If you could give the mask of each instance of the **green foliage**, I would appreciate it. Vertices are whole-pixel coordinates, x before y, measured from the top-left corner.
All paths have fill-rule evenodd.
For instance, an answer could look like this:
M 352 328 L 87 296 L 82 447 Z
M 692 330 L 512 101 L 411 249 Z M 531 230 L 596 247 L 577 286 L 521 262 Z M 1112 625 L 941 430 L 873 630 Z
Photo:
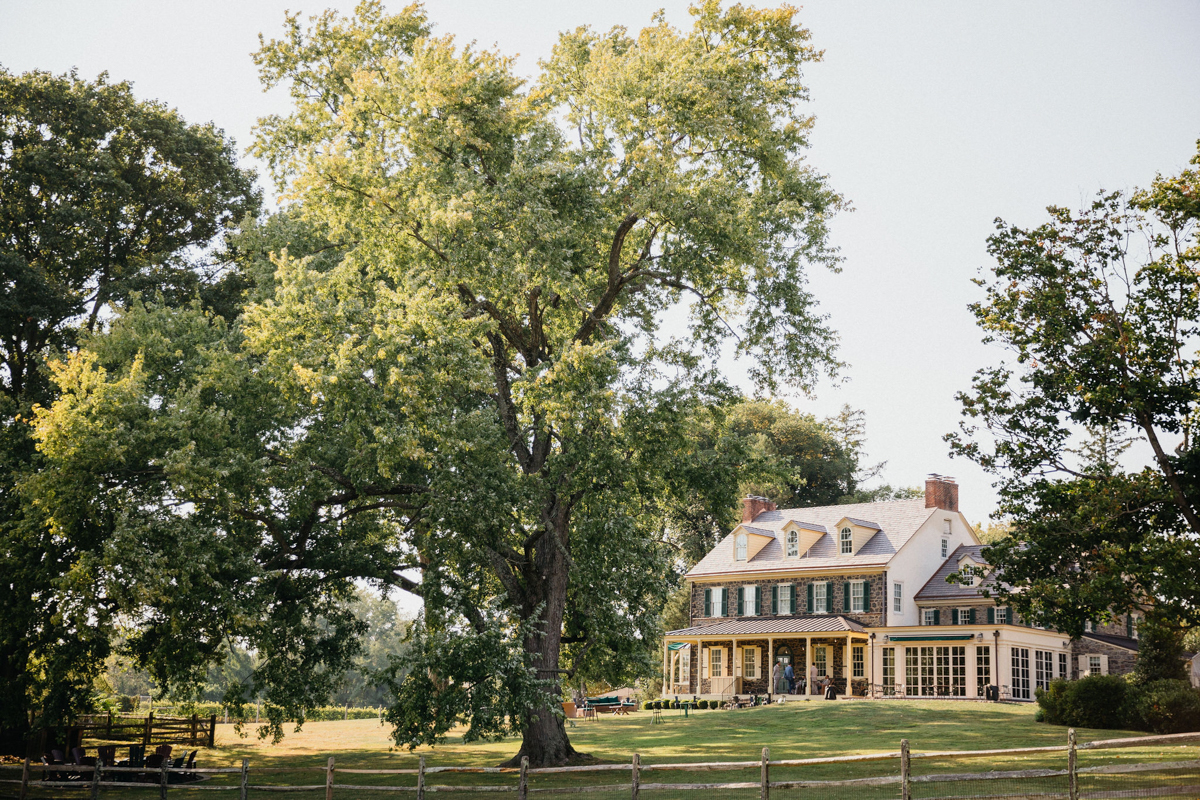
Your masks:
M 1037 692 L 1037 703 L 1045 715 L 1045 721 L 1051 724 L 1075 727 L 1116 729 L 1126 727 L 1129 720 L 1130 684 L 1121 677 L 1109 675 L 1093 675 L 1074 681 L 1059 679 L 1052 682 L 1048 691 L 1039 688 Z
M 1175 680 L 1163 679 L 1140 684 L 1133 691 L 1133 696 L 1130 704 L 1132 715 L 1130 727 L 1160 734 L 1182 733 L 1200 730 L 1200 690 L 1194 689 L 1187 680 Z
M 1183 644 L 1183 632 L 1155 616 L 1146 616 L 1138 627 L 1138 651 L 1134 675 L 1137 681 L 1146 683 L 1164 680 L 1187 680 L 1190 666 Z
M 232 142 L 213 126 L 189 124 L 165 105 L 135 99 L 128 84 L 33 72 L 16 76 L 0 68 L 0 323 L 0 571 L 7 589 L 0 594 L 0 751 L 25 752 L 21 740 L 31 725 L 58 724 L 92 704 L 92 687 L 109 652 L 107 608 L 92 617 L 74 597 L 76 588 L 87 588 L 79 565 L 103 550 L 106 538 L 101 528 L 57 528 L 46 520 L 39 499 L 17 490 L 21 481 L 45 467 L 35 448 L 29 421 L 36 405 L 49 405 L 57 396 L 46 361 L 76 346 L 80 333 L 97 329 L 104 309 L 123 308 L 140 292 L 175 304 L 195 295 L 208 276 L 194 256 L 233 222 L 253 214 L 259 202 L 251 174 L 238 167 Z
M 980 281 L 987 298 L 971 307 L 986 337 L 1009 348 L 1016 362 L 978 371 L 971 391 L 960 394 L 965 418 L 960 433 L 948 435 L 954 453 L 969 457 L 1000 478 L 1000 512 L 1012 521 L 1012 536 L 994 542 L 986 555 L 1016 590 L 1000 592 L 1026 618 L 1073 635 L 1081 635 L 1085 621 L 1140 609 L 1186 628 L 1200 624 L 1200 456 L 1194 432 L 1200 398 L 1200 366 L 1194 342 L 1200 331 L 1200 245 L 1196 197 L 1200 190 L 1200 170 L 1192 168 L 1172 177 L 1158 176 L 1147 191 L 1103 194 L 1079 213 L 1051 206 L 1047 223 L 1027 230 L 998 221 L 988 249 L 997 262 L 993 275 Z M 1145 438 L 1154 457 L 1140 470 L 1123 470 L 1118 457 L 1130 436 Z M 987 426 L 987 446 L 977 439 L 977 424 Z
M 325 463 L 361 492 L 393 473 L 421 473 L 409 512 L 393 509 L 385 529 L 404 545 L 391 564 L 419 565 L 419 583 L 374 563 L 372 573 L 422 595 L 427 612 L 413 640 L 464 648 L 484 663 L 618 685 L 653 672 L 659 610 L 671 583 L 670 551 L 662 539 L 668 497 L 726 497 L 726 488 L 697 487 L 687 422 L 731 396 L 712 369 L 730 343 L 763 386 L 804 385 L 835 368 L 834 338 L 805 287 L 809 265 L 835 266 L 826 223 L 843 202 L 803 159 L 813 118 L 802 112 L 801 66 L 819 56 L 788 8 L 766 11 L 698 5 L 691 30 L 675 30 L 658 17 L 639 35 L 581 29 L 564 34 L 528 90 L 501 54 L 433 37 L 419 8 L 388 15 L 379 3 L 363 2 L 351 19 L 327 12 L 305 29 L 291 16 L 283 38 L 265 42 L 256 57 L 267 86 L 283 85 L 294 98 L 291 114 L 262 120 L 256 147 L 298 212 L 331 241 L 346 243 L 340 262 L 326 272 L 280 257 L 275 299 L 247 311 L 246 339 L 276 367 L 280 380 L 302 386 L 313 417 L 361 429 L 364 441 L 340 457 L 355 464 Z M 442 660 L 434 679 L 406 677 L 393 713 L 400 741 L 432 741 L 460 722 L 481 726 L 467 735 L 492 736 L 517 723 L 533 765 L 561 763 L 573 754 L 554 709 L 562 689 L 549 684 L 539 701 L 520 683 L 490 683 L 474 696 L 466 691 L 474 666 Z M 457 352 L 454 365 L 436 366 L 406 337 L 423 324 L 437 329 L 434 347 Z M 676 339 L 661 330 L 668 308 L 686 310 L 687 324 Z M 536 621 L 525 639 L 509 634 Z

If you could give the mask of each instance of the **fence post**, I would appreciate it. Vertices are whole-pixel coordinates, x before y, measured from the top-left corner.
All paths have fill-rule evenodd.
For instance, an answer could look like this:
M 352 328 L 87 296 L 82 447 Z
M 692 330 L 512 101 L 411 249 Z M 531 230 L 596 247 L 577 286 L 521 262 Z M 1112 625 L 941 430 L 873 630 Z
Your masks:
M 769 760 L 770 752 L 768 747 L 762 748 L 761 763 L 761 800 L 769 800 L 770 787 L 769 786 Z
M 1077 762 L 1076 741 L 1076 732 L 1074 728 L 1070 728 L 1068 732 L 1068 786 L 1069 800 L 1078 800 Z
M 164 756 L 162 763 L 160 777 L 160 800 L 166 800 L 168 789 L 168 770 L 170 763 L 169 759 Z
M 196 713 L 192 713 L 190 721 L 191 732 L 189 744 L 193 745 L 197 744 L 198 732 L 198 717 Z
M 639 800 L 640 786 L 640 754 L 634 753 L 632 757 L 631 800 Z
M 151 741 L 151 737 L 153 725 L 153 719 L 154 715 L 152 710 L 149 712 L 145 722 L 145 726 L 143 740 L 144 747 L 149 748 Z
M 909 743 L 907 739 L 901 739 L 901 787 L 902 789 L 901 800 L 911 800 Z
M 91 800 L 98 800 L 99 794 L 99 786 L 101 778 L 101 773 L 104 765 L 102 759 L 97 758 L 96 764 L 93 769 L 92 782 L 91 781 L 90 794 Z
M 333 796 L 333 789 L 335 766 L 335 757 L 331 755 L 328 759 L 326 773 L 326 790 L 325 794 L 326 800 L 332 800 Z
M 113 716 L 110 711 L 107 716 L 107 720 L 106 739 L 111 740 L 112 730 Z
M 416 796 L 418 800 L 425 800 L 425 756 L 421 755 L 419 758 Z
M 528 786 L 527 772 L 528 768 L 528 756 L 522 756 L 518 788 L 517 794 L 518 800 L 527 800 Z
M 25 800 L 27 795 L 30 767 L 30 757 L 27 755 L 24 760 L 19 796 L 19 800 Z
M 215 738 L 216 714 L 210 716 L 210 723 L 208 739 L 208 747 L 213 749 L 215 742 Z
M 240 800 L 247 800 L 248 792 L 248 759 L 243 757 L 242 762 L 240 780 Z

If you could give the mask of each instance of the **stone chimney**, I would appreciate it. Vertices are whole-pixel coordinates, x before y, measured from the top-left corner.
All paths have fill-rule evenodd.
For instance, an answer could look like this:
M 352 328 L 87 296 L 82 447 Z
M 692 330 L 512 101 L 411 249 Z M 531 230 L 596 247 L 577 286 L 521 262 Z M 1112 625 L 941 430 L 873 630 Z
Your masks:
M 746 523 L 751 522 L 760 514 L 765 511 L 772 511 L 776 510 L 776 504 L 765 497 L 757 496 L 747 496 L 743 501 L 742 523 Z
M 930 474 L 925 483 L 925 507 L 958 512 L 958 487 L 953 477 Z

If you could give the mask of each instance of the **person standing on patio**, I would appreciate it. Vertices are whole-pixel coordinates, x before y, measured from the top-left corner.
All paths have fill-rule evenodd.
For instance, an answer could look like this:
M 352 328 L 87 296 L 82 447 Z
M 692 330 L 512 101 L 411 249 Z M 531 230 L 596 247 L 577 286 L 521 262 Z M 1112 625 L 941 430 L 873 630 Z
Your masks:
M 782 675 L 781 670 L 781 664 L 776 662 L 773 669 L 772 683 L 775 693 L 780 694 L 784 693 L 784 690 L 781 679 Z
M 787 683 L 787 691 L 790 695 L 795 693 L 795 674 L 792 666 L 789 662 L 784 669 L 784 677 Z

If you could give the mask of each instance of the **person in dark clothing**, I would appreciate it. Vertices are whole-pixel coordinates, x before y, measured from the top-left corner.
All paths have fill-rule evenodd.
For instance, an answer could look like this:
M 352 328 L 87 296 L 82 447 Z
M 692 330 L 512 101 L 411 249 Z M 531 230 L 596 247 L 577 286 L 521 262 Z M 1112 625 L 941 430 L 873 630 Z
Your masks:
M 784 676 L 788 685 L 788 694 L 794 694 L 795 690 L 795 677 L 792 665 L 789 662 L 784 669 Z

